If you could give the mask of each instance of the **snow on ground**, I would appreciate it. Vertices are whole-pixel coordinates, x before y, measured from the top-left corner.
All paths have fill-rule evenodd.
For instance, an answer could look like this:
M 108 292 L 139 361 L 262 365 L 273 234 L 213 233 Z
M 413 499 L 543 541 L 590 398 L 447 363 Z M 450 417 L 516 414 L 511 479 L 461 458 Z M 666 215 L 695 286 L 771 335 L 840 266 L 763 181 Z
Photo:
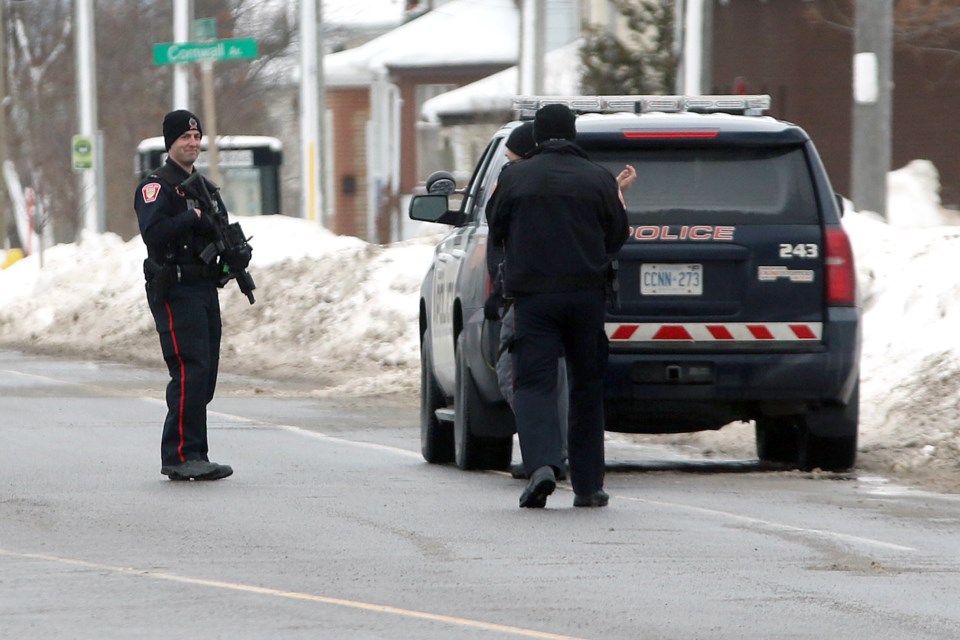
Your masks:
M 253 236 L 254 257 L 249 270 L 257 282 L 256 303 L 251 306 L 232 282 L 221 294 L 224 329 L 222 371 L 293 381 L 310 396 L 348 398 L 387 394 L 415 405 L 418 397 L 419 367 L 417 328 L 419 286 L 439 237 L 436 233 L 387 246 L 372 245 L 356 238 L 337 236 L 298 218 L 273 216 L 241 219 L 246 233 Z M 960 410 L 956 404 L 960 382 L 960 281 L 954 277 L 960 234 L 951 213 L 939 208 L 937 171 L 929 162 L 917 161 L 889 175 L 888 224 L 869 213 L 848 212 L 843 220 L 854 245 L 864 317 L 861 405 L 860 469 L 897 475 L 943 489 L 960 491 Z M 43 252 L 43 268 L 36 254 L 0 271 L 0 347 L 71 357 L 108 360 L 162 368 L 157 338 L 143 293 L 142 260 L 146 253 L 139 236 L 127 242 L 110 233 L 84 236 L 81 243 L 57 245 Z M 706 455 L 752 456 L 755 452 L 751 425 L 732 425 L 718 432 L 647 437 L 653 441 L 687 447 Z
M 257 285 L 253 306 L 232 282 L 221 293 L 224 332 L 222 369 L 230 372 L 315 381 L 319 395 L 346 394 L 414 393 L 418 386 L 417 298 L 420 282 L 431 257 L 436 237 L 415 239 L 386 247 L 369 244 L 355 237 L 337 236 L 303 220 L 281 216 L 240 219 L 255 251 L 249 270 Z M 0 344 L 48 353 L 158 365 L 158 340 L 144 295 L 142 265 L 146 250 L 138 236 L 125 243 L 115 234 L 85 235 L 78 244 L 57 245 L 44 252 L 42 270 L 37 255 L 20 261 L 0 273 Z

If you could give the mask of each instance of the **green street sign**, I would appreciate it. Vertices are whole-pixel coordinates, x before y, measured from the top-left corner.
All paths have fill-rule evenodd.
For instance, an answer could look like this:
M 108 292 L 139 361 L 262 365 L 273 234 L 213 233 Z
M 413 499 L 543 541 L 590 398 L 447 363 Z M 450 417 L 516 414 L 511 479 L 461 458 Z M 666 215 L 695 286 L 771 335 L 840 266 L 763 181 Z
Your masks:
M 193 36 L 196 40 L 204 42 L 215 41 L 217 37 L 217 26 L 215 18 L 198 19 L 193 21 Z
M 257 54 L 257 44 L 255 39 L 251 38 L 241 39 L 224 39 L 206 43 L 189 42 L 179 43 L 167 43 L 155 44 L 153 48 L 154 62 L 158 64 L 192 63 L 206 61 L 221 61 L 256 58 Z
M 93 141 L 90 136 L 74 135 L 72 138 L 72 164 L 74 170 L 78 170 L 89 169 L 93 167 Z

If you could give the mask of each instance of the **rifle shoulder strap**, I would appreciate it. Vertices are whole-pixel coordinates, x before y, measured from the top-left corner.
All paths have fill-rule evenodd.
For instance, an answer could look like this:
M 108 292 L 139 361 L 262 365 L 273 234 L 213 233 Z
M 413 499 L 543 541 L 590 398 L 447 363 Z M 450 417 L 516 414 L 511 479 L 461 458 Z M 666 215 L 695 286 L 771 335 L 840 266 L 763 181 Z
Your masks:
M 182 172 L 169 164 L 164 164 L 164 165 L 152 172 L 151 175 L 158 178 L 168 186 L 172 188 L 177 188 L 182 181 Z

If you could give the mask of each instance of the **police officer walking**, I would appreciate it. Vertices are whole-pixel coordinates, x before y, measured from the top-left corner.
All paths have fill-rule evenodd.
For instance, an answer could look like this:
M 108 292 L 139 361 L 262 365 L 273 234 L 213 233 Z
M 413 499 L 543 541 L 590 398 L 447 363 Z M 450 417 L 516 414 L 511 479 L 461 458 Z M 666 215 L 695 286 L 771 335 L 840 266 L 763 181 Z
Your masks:
M 205 203 L 188 195 L 182 185 L 196 170 L 194 164 L 199 157 L 202 128 L 196 116 L 185 109 L 167 113 L 163 121 L 163 134 L 168 157 L 164 165 L 145 178 L 137 187 L 134 201 L 139 227 L 148 255 L 144 263 L 147 299 L 159 334 L 161 349 L 171 377 L 166 390 L 167 411 L 161 442 L 161 473 L 173 480 L 217 480 L 233 474 L 231 466 L 209 462 L 207 435 L 207 405 L 213 398 L 218 374 L 221 334 L 221 318 L 217 288 L 225 282 L 224 271 L 241 271 L 247 267 L 251 256 L 250 246 L 207 263 L 200 255 L 217 240 L 214 216 L 226 216 L 226 209 L 214 184 L 201 175 L 194 179 L 204 180 L 212 202 Z
M 624 244 L 628 234 L 626 214 L 615 177 L 607 169 L 590 161 L 576 143 L 575 115 L 564 105 L 551 104 L 536 111 L 532 132 L 538 147 L 526 160 L 506 166 L 499 176 L 497 188 L 487 206 L 490 244 L 505 244 L 505 257 L 502 268 L 492 251 L 488 256 L 488 268 L 493 278 L 501 267 L 505 293 L 514 300 L 513 404 L 522 457 L 529 481 L 519 500 L 520 507 L 541 509 L 556 486 L 556 475 L 562 468 L 562 444 L 557 397 L 558 359 L 562 353 L 567 359 L 569 378 L 569 420 L 568 447 L 570 479 L 574 492 L 574 507 L 599 507 L 607 505 L 609 497 L 603 490 L 604 470 L 603 378 L 606 365 L 607 343 L 604 331 L 607 281 L 611 256 Z
M 484 316 L 488 321 L 501 321 L 499 336 L 498 358 L 495 365 L 500 391 L 507 404 L 513 409 L 513 379 L 512 360 L 510 354 L 514 340 L 513 328 L 514 314 L 512 302 L 504 299 L 502 274 L 498 269 L 497 275 L 491 279 L 492 290 L 484 304 Z M 520 161 L 534 152 L 537 146 L 533 136 L 533 122 L 528 121 L 513 129 L 507 138 L 504 146 L 507 165 Z M 557 480 L 566 479 L 566 459 L 568 398 L 565 360 L 561 357 L 558 367 L 558 391 L 557 395 L 559 420 L 561 436 L 561 458 L 563 463 L 556 475 Z M 488 242 L 487 251 L 487 261 L 502 265 L 503 261 L 503 246 L 499 243 Z M 530 478 L 522 463 L 512 469 L 512 475 L 517 478 Z

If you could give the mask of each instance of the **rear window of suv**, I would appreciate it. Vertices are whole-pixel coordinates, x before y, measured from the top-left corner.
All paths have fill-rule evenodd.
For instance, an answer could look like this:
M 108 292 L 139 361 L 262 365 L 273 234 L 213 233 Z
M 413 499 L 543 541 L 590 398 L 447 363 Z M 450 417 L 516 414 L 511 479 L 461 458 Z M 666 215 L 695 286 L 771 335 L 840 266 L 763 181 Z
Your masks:
M 631 224 L 657 225 L 676 224 L 714 224 L 737 225 L 762 224 L 816 224 L 819 218 L 812 180 L 802 147 L 785 147 L 668 148 L 650 149 L 587 150 L 591 159 L 607 168 L 616 176 L 628 163 L 637 169 L 637 180 L 623 195 Z

